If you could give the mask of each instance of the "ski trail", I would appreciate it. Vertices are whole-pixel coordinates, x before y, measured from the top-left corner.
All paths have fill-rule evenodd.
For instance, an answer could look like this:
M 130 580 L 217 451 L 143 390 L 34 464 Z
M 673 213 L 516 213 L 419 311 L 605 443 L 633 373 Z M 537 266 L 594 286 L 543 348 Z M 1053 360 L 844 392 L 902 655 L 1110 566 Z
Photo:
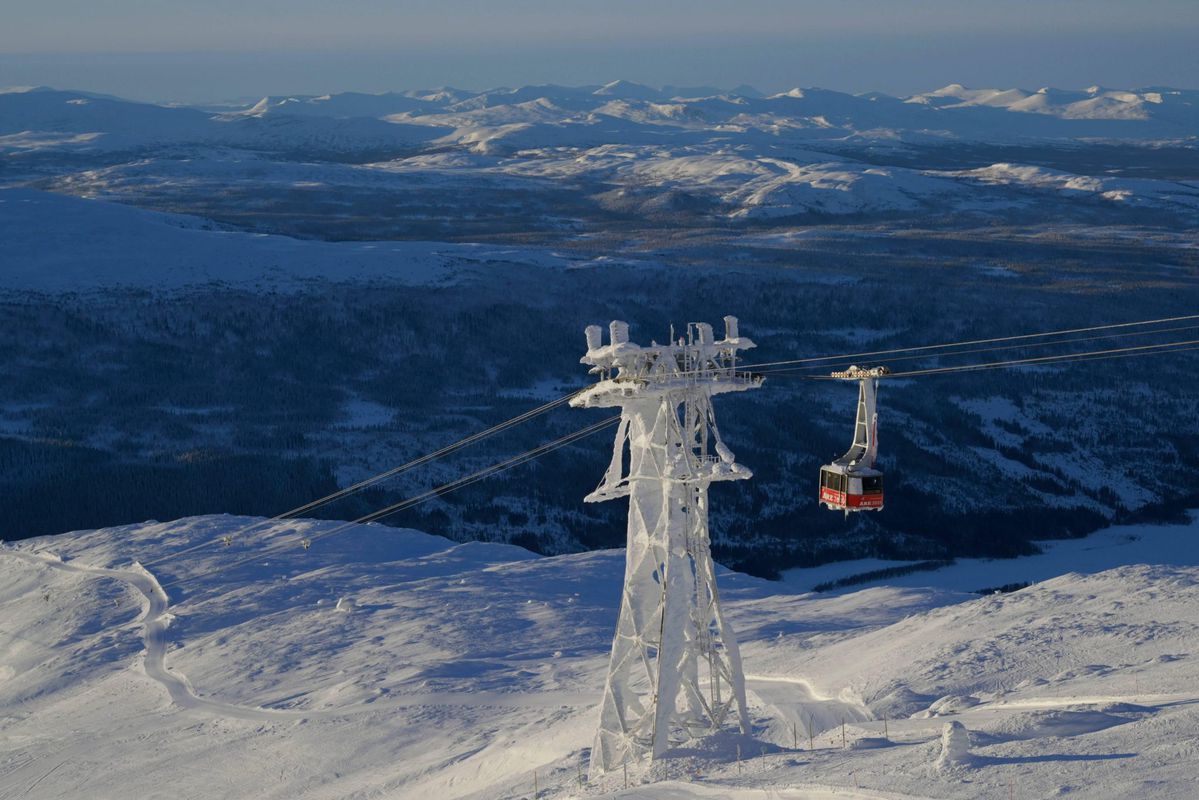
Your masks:
M 131 585 L 146 599 L 145 608 L 139 620 L 143 628 L 142 636 L 145 648 L 143 656 L 143 669 L 146 675 L 163 686 L 174 704 L 182 708 L 251 721 L 267 721 L 300 716 L 295 712 L 248 707 L 214 700 L 197 695 L 184 674 L 169 669 L 166 664 L 166 654 L 168 646 L 167 630 L 172 618 L 168 611 L 170 601 L 155 576 L 136 562 L 131 570 L 124 571 L 65 562 L 54 556 L 9 549 L 3 553 L 26 561 L 73 573 L 112 578 Z
M 931 800 L 927 794 L 916 795 L 827 784 L 809 783 L 799 783 L 775 788 L 727 784 L 709 784 L 675 781 L 671 780 L 644 785 L 633 788 L 601 795 L 601 797 L 625 800 L 742 800 Z
M 1159 707 L 1199 702 L 1199 697 L 1188 693 L 1139 693 L 1141 694 L 1105 695 L 1067 695 L 1044 697 L 1031 697 L 1008 700 L 998 700 L 976 706 L 979 711 L 993 711 L 991 712 L 1065 708 L 1069 707 L 1125 703 L 1141 705 L 1148 707 Z
M 173 704 L 181 708 L 224 717 L 257 722 L 341 717 L 402 707 L 432 705 L 531 708 L 591 707 L 600 701 L 600 693 L 543 692 L 534 694 L 498 692 L 430 693 L 394 696 L 383 703 L 370 703 L 344 708 L 312 709 L 277 709 L 240 705 L 207 698 L 196 693 L 186 675 L 167 666 L 166 657 L 169 644 L 167 631 L 173 618 L 169 611 L 169 598 L 154 575 L 136 562 L 131 570 L 117 570 L 65 562 L 55 556 L 12 549 L 2 549 L 0 555 L 9 555 L 24 561 L 68 572 L 115 579 L 133 586 L 145 599 L 145 609 L 137 621 L 142 624 L 144 645 L 143 668 L 146 676 L 164 686 Z

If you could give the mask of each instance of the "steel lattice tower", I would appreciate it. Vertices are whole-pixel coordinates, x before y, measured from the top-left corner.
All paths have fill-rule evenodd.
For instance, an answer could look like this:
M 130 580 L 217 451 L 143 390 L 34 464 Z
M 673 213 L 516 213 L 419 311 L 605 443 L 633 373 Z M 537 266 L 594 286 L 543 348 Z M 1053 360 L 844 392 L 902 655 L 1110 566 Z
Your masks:
M 712 395 L 757 388 L 762 378 L 735 371 L 737 352 L 755 345 L 739 335 L 736 317 L 725 317 L 725 339 L 716 342 L 710 324 L 689 324 L 686 336 L 666 345 L 639 346 L 628 341 L 628 324 L 616 320 L 610 324 L 610 343 L 604 346 L 599 325 L 586 328 L 588 351 L 582 360 L 600 380 L 571 400 L 573 407 L 622 407 L 611 463 L 599 487 L 586 498 L 589 503 L 629 496 L 625 583 L 590 767 L 593 777 L 647 754 L 656 759 L 673 746 L 732 725 L 748 732 L 743 673 L 736 639 L 721 610 L 711 554 L 708 518 L 708 486 L 713 481 L 749 479 L 752 473 L 738 463 L 720 438 L 711 403 Z

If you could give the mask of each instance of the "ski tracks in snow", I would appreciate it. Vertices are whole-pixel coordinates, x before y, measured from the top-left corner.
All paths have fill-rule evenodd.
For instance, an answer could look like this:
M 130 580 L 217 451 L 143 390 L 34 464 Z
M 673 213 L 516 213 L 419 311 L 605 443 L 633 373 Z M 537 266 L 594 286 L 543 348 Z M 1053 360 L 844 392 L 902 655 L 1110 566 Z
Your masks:
M 115 579 L 134 587 L 145 599 L 144 612 L 138 620 L 142 625 L 142 636 L 145 648 L 143 655 L 143 669 L 146 675 L 163 686 L 174 704 L 182 708 L 211 713 L 216 715 L 254 721 L 265 721 L 303 716 L 294 712 L 249 707 L 213 700 L 197 695 L 185 675 L 168 668 L 166 661 L 168 638 L 167 633 L 172 617 L 169 612 L 169 599 L 154 575 L 137 563 L 130 570 L 117 570 L 66 562 L 55 556 L 6 548 L 3 553 L 26 561 L 68 572 Z

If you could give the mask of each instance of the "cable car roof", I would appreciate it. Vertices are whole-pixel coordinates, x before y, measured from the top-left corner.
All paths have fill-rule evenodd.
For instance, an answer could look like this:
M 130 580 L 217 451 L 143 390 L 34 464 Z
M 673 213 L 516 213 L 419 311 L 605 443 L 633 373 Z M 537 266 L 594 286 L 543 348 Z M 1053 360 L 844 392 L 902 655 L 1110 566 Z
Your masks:
M 869 467 L 862 467 L 834 462 L 822 466 L 820 470 L 839 474 L 843 474 L 855 477 L 874 477 L 883 475 L 882 471 Z

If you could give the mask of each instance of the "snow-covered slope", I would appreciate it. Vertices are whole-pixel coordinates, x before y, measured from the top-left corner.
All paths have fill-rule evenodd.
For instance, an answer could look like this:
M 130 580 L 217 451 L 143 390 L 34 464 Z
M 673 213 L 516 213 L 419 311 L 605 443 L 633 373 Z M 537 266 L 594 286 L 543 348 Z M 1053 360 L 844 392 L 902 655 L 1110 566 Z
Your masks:
M 675 754 L 648 773 L 632 769 L 626 791 L 622 774 L 580 786 L 623 568 L 620 550 L 541 559 L 513 546 L 454 543 L 416 532 L 367 525 L 302 549 L 300 540 L 334 528 L 330 522 L 257 523 L 247 518 L 203 517 L 30 540 L 0 549 L 0 789 L 13 797 L 152 796 L 164 788 L 211 797 L 434 797 L 513 798 L 538 797 L 959 798 L 1074 795 L 1090 798 L 1183 797 L 1195 781 L 1199 569 L 1189 549 L 1174 549 L 1171 562 L 1076 573 L 1062 557 L 1060 576 L 1012 594 L 981 597 L 940 589 L 880 587 L 816 596 L 728 572 L 720 576 L 728 609 L 743 645 L 754 723 L 751 737 L 724 737 Z M 1199 529 L 1189 526 L 1112 531 L 1124 540 L 1188 541 Z M 234 544 L 222 546 L 220 536 L 240 532 Z
M 563 261 L 537 248 L 521 249 L 420 242 L 324 242 L 299 240 L 282 236 L 223 230 L 199 218 L 147 211 L 122 205 L 22 189 L 0 190 L 0 241 L 4 242 L 0 266 L 0 280 L 6 289 L 60 292 L 123 287 L 166 289 L 216 283 L 247 287 L 289 288 L 314 280 L 349 281 L 385 281 L 402 284 L 444 282 L 462 277 L 463 267 L 481 261 L 556 264 Z

